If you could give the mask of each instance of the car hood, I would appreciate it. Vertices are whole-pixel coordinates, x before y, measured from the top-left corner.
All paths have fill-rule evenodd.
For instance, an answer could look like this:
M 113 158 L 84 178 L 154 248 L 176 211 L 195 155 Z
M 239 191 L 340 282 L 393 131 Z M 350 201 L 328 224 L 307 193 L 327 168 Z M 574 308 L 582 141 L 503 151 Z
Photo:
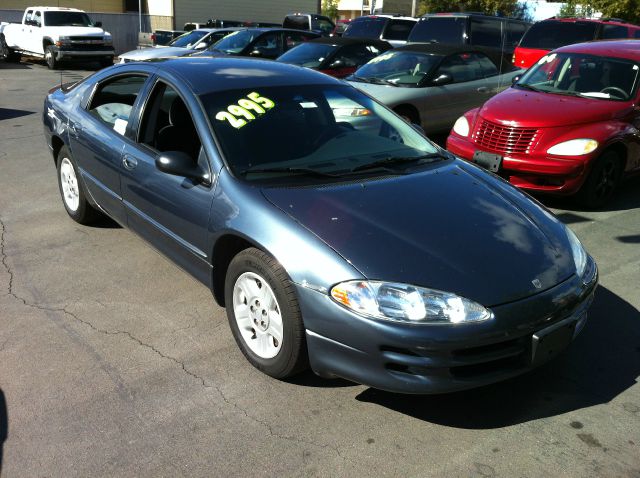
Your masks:
M 388 178 L 315 187 L 281 188 L 265 188 L 262 193 L 269 201 L 315 234 L 369 279 L 401 282 L 453 292 L 487 306 L 493 306 L 517 300 L 552 287 L 570 277 L 576 270 L 564 226 L 548 212 L 515 189 L 475 167 L 457 160 L 422 172 Z
M 527 91 L 516 88 L 509 88 L 486 102 L 479 112 L 483 118 L 496 123 L 519 127 L 551 127 L 568 126 L 593 122 L 610 120 L 619 116 L 628 104 L 621 102 L 560 95 Z
M 95 36 L 101 38 L 107 33 L 102 28 L 94 27 L 79 27 L 61 26 L 56 27 L 46 27 L 47 31 L 47 34 L 62 36 Z
M 388 106 L 393 106 L 396 102 L 404 101 L 408 98 L 423 96 L 428 93 L 429 88 L 413 88 L 397 86 L 381 85 L 355 81 L 349 81 L 348 83 L 353 86 L 371 96 L 380 102 Z
M 164 48 L 148 48 L 130 51 L 121 55 L 120 58 L 125 58 L 129 60 L 135 60 L 140 61 L 144 60 L 177 56 L 182 56 L 187 54 L 193 50 L 177 47 L 166 47 Z

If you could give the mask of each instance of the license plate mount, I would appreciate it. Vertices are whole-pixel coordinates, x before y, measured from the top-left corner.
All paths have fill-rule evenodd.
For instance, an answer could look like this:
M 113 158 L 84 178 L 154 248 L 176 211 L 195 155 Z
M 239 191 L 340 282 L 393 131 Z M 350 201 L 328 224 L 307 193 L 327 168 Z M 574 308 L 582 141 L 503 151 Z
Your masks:
M 501 155 L 486 152 L 482 151 L 475 151 L 473 157 L 473 161 L 480 166 L 494 173 L 498 173 L 500 170 L 503 158 Z
M 578 321 L 574 318 L 568 320 L 564 320 L 547 328 L 541 330 L 535 333 L 532 338 L 532 353 L 531 358 L 533 367 L 542 364 L 566 349 L 573 339 Z

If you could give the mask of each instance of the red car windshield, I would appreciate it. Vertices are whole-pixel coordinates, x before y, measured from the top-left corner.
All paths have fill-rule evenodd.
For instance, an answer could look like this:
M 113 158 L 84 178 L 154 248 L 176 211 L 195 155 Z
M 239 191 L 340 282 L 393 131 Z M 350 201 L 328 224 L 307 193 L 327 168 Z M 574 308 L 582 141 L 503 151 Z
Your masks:
M 569 53 L 551 53 L 542 58 L 520 78 L 515 87 L 548 93 L 593 98 L 603 100 L 626 101 L 633 96 L 637 86 L 640 68 L 637 63 L 629 60 L 609 57 Z

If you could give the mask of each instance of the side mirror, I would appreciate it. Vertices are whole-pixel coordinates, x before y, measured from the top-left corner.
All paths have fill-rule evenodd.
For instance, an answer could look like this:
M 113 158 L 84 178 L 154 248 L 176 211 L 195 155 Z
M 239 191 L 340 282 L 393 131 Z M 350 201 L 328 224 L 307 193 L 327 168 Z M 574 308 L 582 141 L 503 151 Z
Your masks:
M 209 173 L 202 170 L 202 168 L 194 162 L 190 156 L 183 152 L 179 151 L 166 151 L 161 153 L 155 162 L 157 169 L 168 174 L 185 177 L 207 185 L 211 185 L 211 179 Z
M 194 49 L 199 50 L 204 49 L 208 46 L 207 45 L 205 42 L 201 42 L 197 44 L 196 44 L 194 48 Z
M 329 68 L 334 69 L 336 69 L 344 67 L 344 62 L 341 60 L 334 60 L 329 66 Z
M 262 52 L 260 50 L 256 49 L 252 50 L 249 55 L 253 57 L 260 57 L 262 56 Z
M 520 80 L 521 76 L 519 75 L 517 75 L 512 78 L 512 85 L 513 85 Z
M 436 86 L 443 86 L 447 84 L 453 83 L 453 79 L 450 75 L 446 74 L 442 74 L 432 80 L 432 84 Z
M 98 28 L 101 28 L 102 26 L 102 22 L 100 21 L 96 21 L 98 22 L 94 22 L 94 26 Z

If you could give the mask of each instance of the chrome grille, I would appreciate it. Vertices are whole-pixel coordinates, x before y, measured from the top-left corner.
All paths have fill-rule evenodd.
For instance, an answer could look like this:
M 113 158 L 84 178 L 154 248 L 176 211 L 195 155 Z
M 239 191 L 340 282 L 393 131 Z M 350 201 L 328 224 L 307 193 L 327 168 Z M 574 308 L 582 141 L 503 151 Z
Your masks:
M 515 153 L 525 153 L 529 151 L 533 142 L 537 136 L 538 130 L 534 128 L 522 128 L 499 125 L 482 119 L 476 129 L 474 136 L 475 143 L 489 150 L 504 154 Z

